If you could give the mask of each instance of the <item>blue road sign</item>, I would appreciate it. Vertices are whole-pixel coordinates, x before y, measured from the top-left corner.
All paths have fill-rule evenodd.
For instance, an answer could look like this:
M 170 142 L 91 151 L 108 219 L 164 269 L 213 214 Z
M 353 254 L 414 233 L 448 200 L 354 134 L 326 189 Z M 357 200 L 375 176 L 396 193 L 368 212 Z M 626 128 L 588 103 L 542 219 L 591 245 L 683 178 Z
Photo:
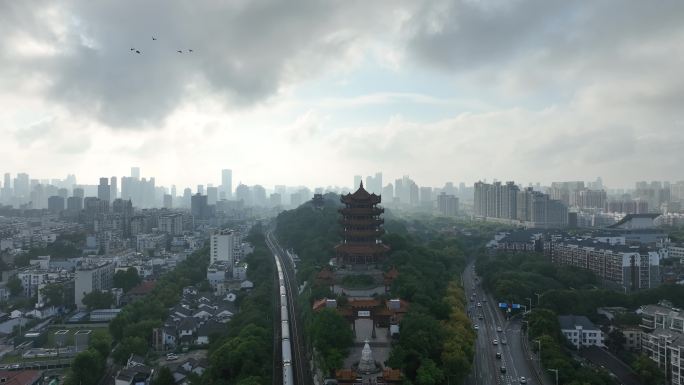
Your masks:
M 519 304 L 512 304 L 512 308 L 515 309 L 520 309 L 521 307 L 521 305 Z
M 507 308 L 508 306 L 508 304 L 506 303 L 500 303 L 497 305 L 501 308 Z

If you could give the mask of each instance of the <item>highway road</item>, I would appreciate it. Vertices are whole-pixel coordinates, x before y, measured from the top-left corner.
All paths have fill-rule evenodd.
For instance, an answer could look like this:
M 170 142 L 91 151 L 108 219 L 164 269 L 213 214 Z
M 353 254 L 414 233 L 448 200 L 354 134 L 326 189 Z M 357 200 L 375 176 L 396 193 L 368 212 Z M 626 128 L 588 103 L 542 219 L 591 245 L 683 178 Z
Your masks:
M 509 320 L 505 318 L 505 313 L 498 309 L 498 303 L 488 294 L 481 287 L 479 278 L 475 274 L 473 269 L 474 263 L 470 263 L 466 268 L 462 277 L 465 291 L 468 298 L 468 311 L 473 324 L 477 329 L 477 335 L 473 368 L 470 375 L 466 380 L 466 384 L 473 385 L 484 385 L 499 384 L 504 385 L 520 384 L 521 377 L 525 377 L 527 384 L 538 384 L 531 362 L 525 353 L 521 340 L 521 322 L 520 317 L 514 317 Z M 498 344 L 493 344 L 496 339 Z M 496 355 L 500 352 L 500 358 Z M 497 331 L 500 326 L 501 331 Z
M 312 384 L 312 377 L 310 373 L 309 362 L 307 356 L 303 338 L 302 322 L 298 315 L 300 314 L 297 308 L 295 300 L 298 292 L 298 286 L 297 284 L 292 261 L 287 258 L 286 254 L 271 231 L 266 231 L 266 244 L 274 255 L 279 259 L 282 266 L 286 285 L 286 290 L 289 308 L 289 312 L 291 336 L 293 362 L 292 362 L 295 379 L 294 383 L 300 385 L 308 385 Z

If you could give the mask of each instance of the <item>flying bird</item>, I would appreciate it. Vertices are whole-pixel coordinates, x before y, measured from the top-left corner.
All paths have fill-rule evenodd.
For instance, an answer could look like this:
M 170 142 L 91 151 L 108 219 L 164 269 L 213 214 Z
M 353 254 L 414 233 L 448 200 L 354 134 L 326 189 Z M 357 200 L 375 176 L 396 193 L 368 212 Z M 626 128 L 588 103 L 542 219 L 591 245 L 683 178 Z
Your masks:
M 142 53 L 138 50 L 134 51 L 138 54 L 140 54 Z
M 157 37 L 156 39 L 153 35 L 152 38 L 152 40 L 155 41 L 157 40 Z
M 178 50 L 177 52 L 182 54 L 182 50 Z
M 135 48 L 130 48 L 130 51 L 135 51 Z
M 194 51 L 191 49 L 187 50 L 191 53 Z

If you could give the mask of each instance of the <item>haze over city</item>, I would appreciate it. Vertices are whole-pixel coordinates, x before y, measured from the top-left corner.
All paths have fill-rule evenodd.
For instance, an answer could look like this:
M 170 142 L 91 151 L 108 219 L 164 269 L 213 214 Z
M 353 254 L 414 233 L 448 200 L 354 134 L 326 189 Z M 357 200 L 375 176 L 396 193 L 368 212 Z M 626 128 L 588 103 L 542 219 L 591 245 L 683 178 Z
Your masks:
M 0 385 L 684 385 L 684 42 L 684 1 L 420 0 L 69 0 L 0 0 Z
M 26 172 L 39 178 L 61 178 L 73 172 L 82 180 L 96 181 L 102 175 L 126 175 L 131 165 L 137 165 L 165 185 L 191 186 L 214 181 L 220 168 L 230 167 L 244 184 L 347 185 L 351 175 L 383 171 L 389 178 L 409 174 L 421 184 L 439 186 L 448 180 L 474 182 L 483 178 L 547 183 L 557 179 L 592 180 L 600 174 L 608 186 L 627 187 L 640 179 L 675 180 L 681 176 L 684 119 L 681 108 L 684 89 L 680 69 L 684 66 L 682 4 L 671 0 L 654 5 L 643 2 L 450 1 L 296 2 L 249 1 L 228 3 L 152 1 L 141 3 L 123 1 L 54 3 L 21 1 L 0 4 L 0 126 L 2 171 Z

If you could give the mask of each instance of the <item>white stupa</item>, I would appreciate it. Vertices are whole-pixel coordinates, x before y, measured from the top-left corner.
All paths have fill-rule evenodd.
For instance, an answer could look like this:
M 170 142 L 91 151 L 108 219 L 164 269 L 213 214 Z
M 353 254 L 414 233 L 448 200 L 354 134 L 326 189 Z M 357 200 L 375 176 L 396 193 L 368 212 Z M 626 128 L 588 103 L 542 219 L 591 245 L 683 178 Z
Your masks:
M 368 341 L 366 338 L 365 344 L 362 350 L 361 359 L 358 365 L 358 370 L 360 373 L 367 374 L 376 372 L 376 365 L 372 355 L 372 352 Z

